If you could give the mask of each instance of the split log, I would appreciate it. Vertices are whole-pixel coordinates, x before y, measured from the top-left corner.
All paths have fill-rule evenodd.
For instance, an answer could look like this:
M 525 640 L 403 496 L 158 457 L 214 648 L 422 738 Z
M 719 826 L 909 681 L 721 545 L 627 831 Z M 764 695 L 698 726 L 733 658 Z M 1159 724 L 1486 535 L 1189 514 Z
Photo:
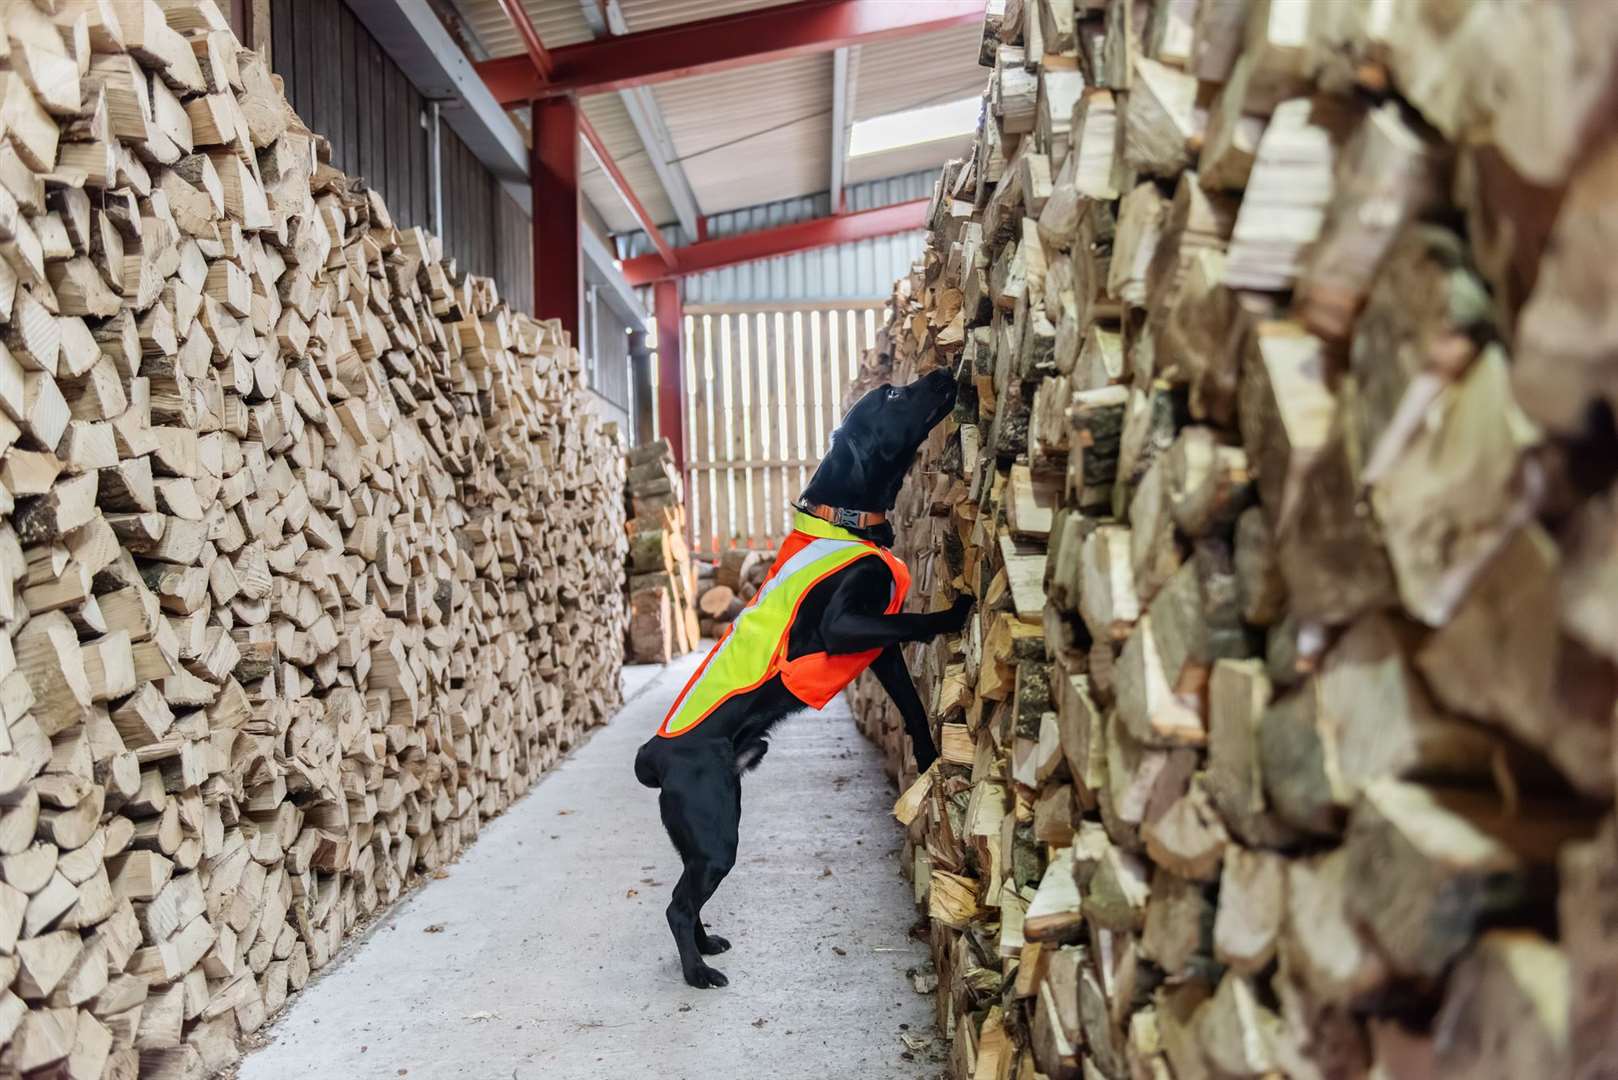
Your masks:
M 1554 1075 L 1565 1075 L 1570 1058 L 1567 1021 L 1571 1000 L 1567 957 L 1553 944 L 1529 932 L 1497 930 L 1484 935 L 1471 955 L 1459 965 L 1451 978 L 1445 1004 L 1435 1019 L 1434 1077 L 1511 1077 L 1542 1070 Z
M 1349 915 L 1366 926 L 1396 972 L 1434 977 L 1465 948 L 1482 923 L 1529 908 L 1544 897 L 1549 882 L 1547 872 L 1559 844 L 1578 830 L 1578 823 L 1551 816 L 1509 819 L 1492 800 L 1474 793 L 1426 788 L 1387 778 L 1368 785 L 1355 809 L 1345 844 L 1348 874 L 1359 886 L 1346 892 Z

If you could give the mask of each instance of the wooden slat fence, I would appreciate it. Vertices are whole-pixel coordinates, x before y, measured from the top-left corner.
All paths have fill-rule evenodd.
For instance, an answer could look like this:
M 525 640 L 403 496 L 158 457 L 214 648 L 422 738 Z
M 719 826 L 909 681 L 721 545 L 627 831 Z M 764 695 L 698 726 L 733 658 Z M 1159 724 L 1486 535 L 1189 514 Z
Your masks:
M 864 351 L 873 344 L 881 303 L 842 302 L 829 304 L 722 305 L 687 308 L 685 321 L 687 508 L 693 551 L 711 556 L 732 547 L 776 548 L 790 526 L 791 506 L 810 477 L 846 404 L 842 397 Z

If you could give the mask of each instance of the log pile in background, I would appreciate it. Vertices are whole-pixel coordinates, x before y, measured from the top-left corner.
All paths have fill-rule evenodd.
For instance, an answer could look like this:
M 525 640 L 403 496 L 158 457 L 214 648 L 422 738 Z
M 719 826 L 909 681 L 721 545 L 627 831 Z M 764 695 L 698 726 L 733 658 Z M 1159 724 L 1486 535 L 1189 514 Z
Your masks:
M 723 552 L 714 569 L 713 583 L 699 594 L 698 604 L 703 638 L 716 640 L 726 633 L 730 625 L 760 588 L 773 562 L 773 555 L 759 550 L 737 548 Z
M 614 711 L 623 633 L 622 439 L 588 410 L 578 357 L 558 328 L 510 312 L 487 280 L 460 276 L 423 231 L 395 227 L 380 197 L 325 163 L 328 147 L 299 123 L 259 56 L 241 49 L 212 0 L 9 0 L 0 37 L 0 503 L 0 701 L 0 1076 L 204 1077 L 235 1059 L 238 1044 L 337 952 L 347 931 L 399 896 L 413 875 L 443 866 L 587 729 Z
M 856 388 L 946 365 L 961 372 L 959 408 L 926 446 L 901 498 L 899 534 L 922 596 L 936 606 L 965 591 L 980 601 L 966 634 L 918 648 L 912 661 L 939 732 L 942 762 L 900 799 L 939 974 L 938 1008 L 957 1079 L 1610 1076 L 1618 1069 L 1614 708 L 1618 676 L 1618 339 L 1613 244 L 1618 238 L 1618 9 L 1610 5 L 1239 0 L 1008 0 L 992 4 L 982 54 L 993 69 L 974 156 L 944 169 L 923 261 L 895 288 L 886 329 Z M 907 785 L 908 751 L 894 711 L 869 677 L 855 691 L 857 714 Z
M 667 439 L 658 439 L 628 452 L 627 497 L 630 505 L 628 586 L 630 615 L 627 659 L 642 663 L 664 663 L 695 648 L 700 638 L 695 602 L 696 582 L 688 547 L 683 484 Z

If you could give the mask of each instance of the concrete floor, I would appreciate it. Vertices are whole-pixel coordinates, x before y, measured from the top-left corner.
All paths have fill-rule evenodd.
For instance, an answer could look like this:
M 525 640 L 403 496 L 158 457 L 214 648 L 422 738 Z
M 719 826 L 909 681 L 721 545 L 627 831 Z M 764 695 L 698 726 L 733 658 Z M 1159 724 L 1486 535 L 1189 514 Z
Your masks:
M 694 653 L 664 668 L 626 669 L 628 703 L 618 716 L 486 831 L 441 880 L 423 886 L 303 992 L 239 1069 L 242 1080 L 282 1080 L 292 1077 L 530 1080 L 604 1080 L 651 1075 L 664 1080 L 923 1080 L 941 1075 L 945 1046 L 933 1028 L 930 998 L 914 991 L 905 971 L 925 963 L 925 947 L 906 936 L 916 916 L 898 866 L 900 835 L 888 814 L 895 794 L 843 704 L 785 722 L 763 764 L 744 781 L 741 851 L 737 866 L 704 911 L 705 921 L 734 945 L 713 963 L 732 980 L 725 990 L 694 990 L 683 984 L 663 912 L 680 864 L 659 823 L 655 793 L 639 786 L 630 772 L 635 750 L 653 731 L 700 657 Z

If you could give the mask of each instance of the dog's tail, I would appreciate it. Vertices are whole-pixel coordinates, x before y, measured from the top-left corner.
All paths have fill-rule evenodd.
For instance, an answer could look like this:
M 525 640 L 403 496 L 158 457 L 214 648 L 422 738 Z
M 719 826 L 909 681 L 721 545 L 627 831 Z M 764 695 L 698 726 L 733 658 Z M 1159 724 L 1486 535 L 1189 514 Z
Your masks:
M 641 747 L 637 754 L 634 769 L 637 780 L 644 786 L 655 789 L 661 787 L 660 755 L 655 746 L 657 736 Z

